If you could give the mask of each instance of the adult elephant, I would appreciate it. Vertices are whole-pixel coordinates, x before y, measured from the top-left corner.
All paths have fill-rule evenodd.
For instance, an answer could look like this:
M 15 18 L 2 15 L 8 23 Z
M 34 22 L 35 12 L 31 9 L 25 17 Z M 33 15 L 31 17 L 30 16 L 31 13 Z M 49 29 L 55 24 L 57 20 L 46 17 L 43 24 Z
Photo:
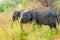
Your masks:
M 38 24 L 43 25 L 49 25 L 50 28 L 55 28 L 56 30 L 56 18 L 58 22 L 58 20 L 57 15 L 55 10 L 53 8 L 49 7 L 42 7 L 44 8 L 37 9 L 35 8 L 25 12 L 22 12 L 20 21 L 22 22 L 20 23 L 26 23 L 33 20 Z

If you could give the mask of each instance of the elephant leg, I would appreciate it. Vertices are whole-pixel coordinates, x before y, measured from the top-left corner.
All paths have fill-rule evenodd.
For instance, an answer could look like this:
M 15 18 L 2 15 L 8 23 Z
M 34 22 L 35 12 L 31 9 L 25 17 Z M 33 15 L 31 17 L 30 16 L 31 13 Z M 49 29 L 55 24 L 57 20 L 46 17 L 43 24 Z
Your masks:
M 24 31 L 21 20 L 20 19 L 20 24 L 21 32 L 23 32 Z
M 57 35 L 58 30 L 55 22 L 54 25 L 54 29 Z
M 38 29 L 39 28 L 42 28 L 42 25 L 41 24 L 37 24 Z
M 21 30 L 23 30 L 22 23 L 23 11 L 21 14 L 20 20 L 20 24 Z
M 53 24 L 54 29 L 58 28 L 56 27 L 56 23 Z
M 32 24 L 33 30 L 36 28 L 34 27 L 36 23 L 36 21 L 34 20 L 32 20 Z
M 32 13 L 32 24 L 33 30 L 35 30 L 36 20 L 37 22 L 36 18 L 36 14 L 34 13 Z
M 50 29 L 50 33 L 52 34 L 53 30 L 52 31 L 53 27 L 52 24 L 49 25 Z
M 56 34 L 57 34 L 58 29 L 57 31 L 56 23 L 54 23 L 50 25 L 50 30 L 52 35 L 53 29 L 52 31 L 53 27 Z

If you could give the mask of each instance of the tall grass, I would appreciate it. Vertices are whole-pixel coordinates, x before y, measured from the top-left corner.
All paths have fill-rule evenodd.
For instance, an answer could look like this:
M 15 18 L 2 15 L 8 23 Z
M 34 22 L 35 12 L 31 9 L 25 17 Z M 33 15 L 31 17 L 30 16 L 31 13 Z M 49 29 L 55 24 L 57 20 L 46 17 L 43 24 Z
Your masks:
M 13 25 L 11 25 L 12 23 L 12 19 L 11 15 L 13 14 L 8 13 L 10 14 L 2 13 L 0 16 L 0 40 L 52 40 L 57 39 L 55 40 L 59 39 L 60 40 L 59 38 L 60 36 L 60 32 L 59 28 L 56 35 L 56 31 L 53 29 L 52 28 L 52 33 L 51 35 L 51 31 L 49 27 L 50 26 L 42 25 L 42 27 L 39 25 L 35 24 L 34 29 L 33 29 L 32 25 L 33 27 L 32 22 L 26 23 L 27 24 L 22 24 L 23 30 L 22 32 L 21 30 L 20 23 L 20 19 L 13 23 Z M 55 38 L 55 36 L 56 36 L 56 37 Z

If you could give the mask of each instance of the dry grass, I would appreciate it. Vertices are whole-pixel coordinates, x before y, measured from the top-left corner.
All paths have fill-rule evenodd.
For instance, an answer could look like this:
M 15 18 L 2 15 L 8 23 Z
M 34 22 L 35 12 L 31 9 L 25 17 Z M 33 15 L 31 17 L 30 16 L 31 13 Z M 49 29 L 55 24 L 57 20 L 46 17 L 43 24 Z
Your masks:
M 14 12 L 4 12 L 0 13 L 0 40 L 60 40 L 60 26 L 58 26 L 58 30 L 57 35 L 53 29 L 52 35 L 51 33 L 48 26 L 44 25 L 41 25 L 44 27 L 40 28 L 41 27 L 38 28 L 39 25 L 35 25 L 35 31 L 33 31 L 32 27 L 32 23 L 23 24 L 23 27 L 24 31 L 21 31 L 20 24 L 19 23 L 20 21 L 19 20 L 13 23 L 13 25 L 11 25 L 12 21 L 12 13 Z

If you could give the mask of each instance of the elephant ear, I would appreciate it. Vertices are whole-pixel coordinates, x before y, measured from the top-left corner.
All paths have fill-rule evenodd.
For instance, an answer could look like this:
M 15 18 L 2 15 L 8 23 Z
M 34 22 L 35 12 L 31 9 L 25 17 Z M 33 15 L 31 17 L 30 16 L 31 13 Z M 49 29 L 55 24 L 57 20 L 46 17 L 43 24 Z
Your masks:
M 28 22 L 28 12 L 22 12 L 20 20 L 21 22 L 26 23 Z

